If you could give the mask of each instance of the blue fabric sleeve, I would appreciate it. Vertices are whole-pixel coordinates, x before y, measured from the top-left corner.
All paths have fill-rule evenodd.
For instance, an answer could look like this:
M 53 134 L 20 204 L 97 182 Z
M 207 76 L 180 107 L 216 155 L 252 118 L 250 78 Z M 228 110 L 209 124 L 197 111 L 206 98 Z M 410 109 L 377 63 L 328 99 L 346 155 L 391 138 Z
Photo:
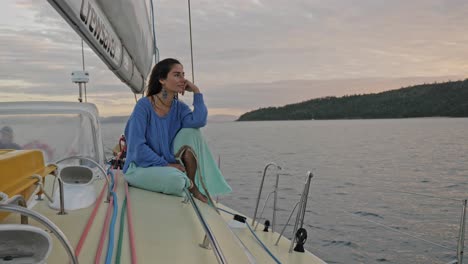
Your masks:
M 148 124 L 148 120 L 149 116 L 148 109 L 140 101 L 136 106 L 128 122 L 125 133 L 126 138 L 129 149 L 127 153 L 135 153 L 133 160 L 139 167 L 160 166 L 167 166 L 168 162 L 164 158 L 160 156 L 150 148 L 146 141 L 145 135 Z
M 192 113 L 191 109 L 185 104 L 181 102 L 181 108 L 182 128 L 198 128 L 206 126 L 208 112 L 206 107 L 204 103 L 203 96 L 201 93 L 195 93 L 193 97 L 193 103 L 194 109 Z

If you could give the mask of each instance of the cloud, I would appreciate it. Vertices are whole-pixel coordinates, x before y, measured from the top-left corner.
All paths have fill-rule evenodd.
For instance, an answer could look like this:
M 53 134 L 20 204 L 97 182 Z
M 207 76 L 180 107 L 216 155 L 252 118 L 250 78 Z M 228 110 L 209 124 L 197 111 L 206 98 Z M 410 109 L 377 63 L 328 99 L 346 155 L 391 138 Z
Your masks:
M 220 113 L 239 112 L 265 106 L 285 104 L 320 96 L 392 89 L 419 81 L 439 80 L 445 76 L 463 77 L 468 70 L 467 34 L 464 25 L 468 25 L 468 2 L 463 0 L 442 1 L 436 0 L 393 1 L 375 0 L 343 1 L 298 0 L 294 2 L 250 0 L 228 1 L 202 0 L 192 2 L 192 19 L 196 82 L 205 93 L 210 106 Z M 77 89 L 70 79 L 70 72 L 81 68 L 81 39 L 46 1 L 19 1 L 7 1 L 0 12 L 0 92 L 3 100 L 11 100 L 16 93 L 19 98 L 50 98 L 76 100 Z M 162 57 L 177 57 L 183 62 L 188 78 L 191 74 L 187 2 L 160 0 L 155 2 L 157 39 Z M 91 50 L 85 44 L 85 61 L 92 78 L 88 88 L 89 99 L 96 103 L 103 113 L 131 111 L 134 99 L 129 89 L 115 77 Z
M 440 76 L 438 77 L 422 77 L 400 78 L 371 78 L 349 79 L 315 80 L 299 80 L 281 81 L 266 83 L 249 83 L 230 85 L 216 89 L 210 89 L 206 96 L 206 101 L 209 107 L 218 108 L 225 108 L 232 109 L 237 114 L 250 110 L 272 106 L 282 106 L 288 104 L 295 103 L 321 97 L 332 96 L 339 96 L 369 93 L 376 93 L 388 90 L 397 89 L 408 86 L 427 83 L 453 81 L 463 79 L 463 76 Z

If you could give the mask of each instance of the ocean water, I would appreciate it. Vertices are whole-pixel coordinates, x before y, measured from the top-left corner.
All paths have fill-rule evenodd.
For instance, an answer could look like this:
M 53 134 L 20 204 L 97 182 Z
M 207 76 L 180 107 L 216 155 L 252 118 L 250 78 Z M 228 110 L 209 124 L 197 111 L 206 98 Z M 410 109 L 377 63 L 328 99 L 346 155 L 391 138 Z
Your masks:
M 468 118 L 426 118 L 416 119 L 299 121 L 209 123 L 202 131 L 215 156 L 221 158 L 221 169 L 233 190 L 232 194 L 220 198 L 221 202 L 251 217 L 254 213 L 256 198 L 264 166 L 273 160 L 284 168 L 280 173 L 277 224 L 276 230 L 281 230 L 292 208 L 299 199 L 308 171 L 314 174 L 312 181 L 305 219 L 305 227 L 308 232 L 306 248 L 329 263 L 447 263 L 455 258 L 462 204 L 461 200 L 467 198 L 468 171 Z M 124 124 L 103 124 L 105 144 L 108 150 L 114 145 L 123 130 Z M 260 206 L 274 183 L 275 169 L 269 169 Z M 271 221 L 273 200 L 269 201 L 264 216 Z M 292 238 L 292 223 L 286 228 L 286 236 Z

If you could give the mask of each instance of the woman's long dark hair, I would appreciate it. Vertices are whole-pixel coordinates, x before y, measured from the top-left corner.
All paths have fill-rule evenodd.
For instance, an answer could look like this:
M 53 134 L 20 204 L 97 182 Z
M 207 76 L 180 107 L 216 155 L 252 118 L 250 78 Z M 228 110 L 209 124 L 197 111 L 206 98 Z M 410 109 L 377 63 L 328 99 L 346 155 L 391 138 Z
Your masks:
M 148 84 L 148 87 L 146 95 L 148 97 L 154 95 L 158 93 L 162 90 L 162 85 L 159 81 L 159 80 L 163 80 L 167 78 L 168 74 L 172 68 L 174 64 L 182 64 L 177 60 L 172 58 L 168 58 L 159 62 L 153 67 Z

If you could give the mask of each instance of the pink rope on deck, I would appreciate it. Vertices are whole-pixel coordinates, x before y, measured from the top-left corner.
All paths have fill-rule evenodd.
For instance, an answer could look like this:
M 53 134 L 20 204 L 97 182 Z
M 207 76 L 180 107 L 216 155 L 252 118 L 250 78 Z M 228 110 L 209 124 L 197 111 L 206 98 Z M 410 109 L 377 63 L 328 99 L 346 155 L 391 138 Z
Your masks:
M 137 264 L 137 259 L 135 243 L 135 239 L 133 225 L 132 217 L 131 202 L 129 193 L 128 188 L 128 184 L 125 180 L 125 190 L 127 202 L 127 212 L 128 230 L 130 243 L 131 255 L 131 263 L 133 264 Z
M 108 230 L 110 219 L 112 209 L 114 200 L 113 201 L 113 196 L 110 196 L 110 200 L 106 214 L 106 216 L 103 227 L 102 229 L 100 238 L 94 262 L 95 264 L 99 264 L 103 249 L 106 235 Z M 118 180 L 116 176 L 114 179 L 114 183 L 113 190 L 115 193 L 117 186 Z
M 76 247 L 75 252 L 76 257 L 78 257 L 81 251 L 83 245 L 86 239 L 90 229 L 92 225 L 97 214 L 97 212 L 102 202 L 101 203 L 104 194 L 107 189 L 107 182 L 106 182 L 102 189 L 94 207 L 94 208 L 88 220 L 84 230 Z

